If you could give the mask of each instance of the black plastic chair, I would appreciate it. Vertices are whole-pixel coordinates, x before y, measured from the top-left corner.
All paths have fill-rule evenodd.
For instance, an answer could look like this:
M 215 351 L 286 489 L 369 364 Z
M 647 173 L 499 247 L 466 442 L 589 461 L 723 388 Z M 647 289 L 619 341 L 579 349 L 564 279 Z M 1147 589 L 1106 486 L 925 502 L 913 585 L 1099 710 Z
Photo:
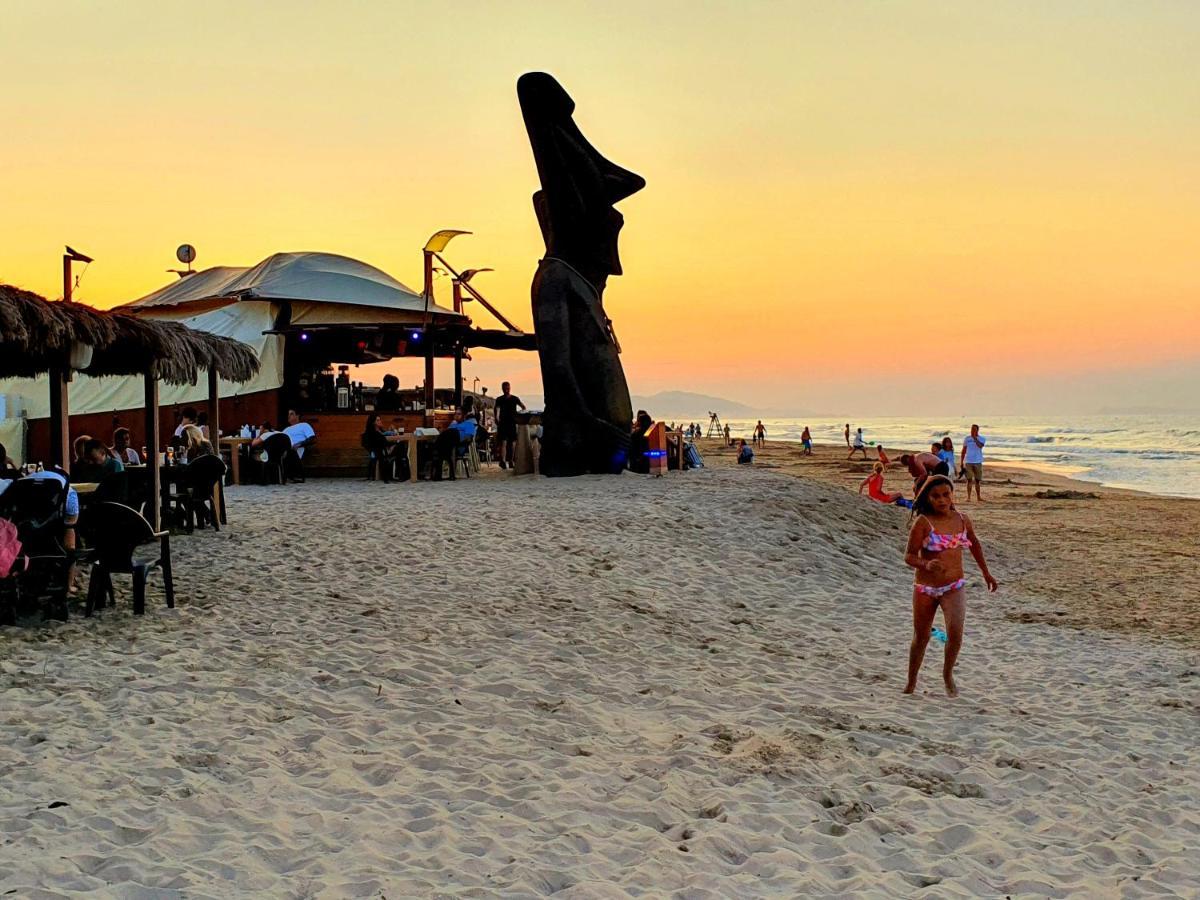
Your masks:
M 263 441 L 262 446 L 267 455 L 267 460 L 264 464 L 263 473 L 265 484 L 287 484 L 287 475 L 288 459 L 292 451 L 291 438 L 285 433 L 276 433 L 269 436 Z
M 170 496 L 182 518 L 186 531 L 190 533 L 194 530 L 197 519 L 208 519 L 215 530 L 220 531 L 220 509 L 216 497 L 217 486 L 223 479 L 227 468 L 223 460 L 218 456 L 212 454 L 199 457 L 188 463 L 185 476 L 179 483 L 179 492 Z
M 175 608 L 174 592 L 168 531 L 155 532 L 149 522 L 137 511 L 123 504 L 109 502 L 98 505 L 96 510 L 97 530 L 85 614 L 90 617 L 94 610 L 105 607 L 107 600 L 116 605 L 111 575 L 116 574 L 132 575 L 133 613 L 141 616 L 145 611 L 145 589 L 149 574 L 155 567 L 162 571 L 167 608 Z M 159 554 L 156 559 L 139 559 L 134 554 L 137 548 L 158 542 Z

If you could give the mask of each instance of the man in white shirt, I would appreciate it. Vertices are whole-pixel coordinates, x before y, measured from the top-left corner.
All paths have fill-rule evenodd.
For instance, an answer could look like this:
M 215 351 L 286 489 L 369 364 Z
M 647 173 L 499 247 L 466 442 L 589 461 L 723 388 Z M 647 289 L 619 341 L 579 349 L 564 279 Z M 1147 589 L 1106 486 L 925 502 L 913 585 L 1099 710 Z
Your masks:
M 302 421 L 296 410 L 290 408 L 287 413 L 288 419 L 288 424 L 283 431 L 291 440 L 295 463 L 293 480 L 304 482 L 302 462 L 306 448 L 315 442 L 316 434 L 311 425 Z
M 183 431 L 186 426 L 196 424 L 197 417 L 197 413 L 195 409 L 189 406 L 184 408 L 181 412 L 181 421 L 174 431 L 173 438 L 178 439 L 182 437 Z
M 983 451 L 987 439 L 979 433 L 979 428 L 978 424 L 972 424 L 970 434 L 964 438 L 960 459 L 960 464 L 967 476 L 967 500 L 970 502 L 973 484 L 977 502 L 982 502 L 981 489 L 984 456 Z

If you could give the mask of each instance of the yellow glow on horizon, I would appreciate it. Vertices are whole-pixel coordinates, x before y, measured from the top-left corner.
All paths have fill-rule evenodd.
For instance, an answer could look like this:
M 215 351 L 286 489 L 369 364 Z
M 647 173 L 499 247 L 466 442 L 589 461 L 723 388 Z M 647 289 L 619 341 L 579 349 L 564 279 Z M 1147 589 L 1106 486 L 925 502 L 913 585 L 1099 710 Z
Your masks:
M 131 300 L 167 283 L 178 243 L 197 245 L 197 267 L 251 264 L 280 250 L 325 250 L 362 258 L 420 289 L 420 246 L 438 228 L 468 229 L 446 252 L 456 267 L 492 266 L 477 284 L 513 320 L 529 326 L 529 282 L 542 246 L 529 199 L 537 180 L 515 97 L 515 77 L 529 69 L 553 71 L 576 100 L 580 126 L 603 153 L 647 178 L 647 189 L 622 203 L 624 277 L 611 280 L 607 297 L 635 392 L 680 388 L 801 405 L 841 402 L 846 387 L 943 371 L 953 392 L 969 354 L 973 376 L 999 382 L 1015 374 L 1063 375 L 1196 360 L 1200 340 L 1200 205 L 1200 90 L 1192 57 L 1200 16 L 1197 5 L 964 4 L 910 1 L 887 4 L 761 3 L 368 5 L 259 3 L 190 5 L 64 3 L 8 9 L 0 49 L 16 76 L 0 99 L 5 135 L 0 154 L 0 280 L 58 297 L 60 252 L 66 242 L 94 256 L 78 296 L 101 307 Z M 495 385 L 504 372 L 535 380 L 531 358 L 481 353 L 474 370 Z

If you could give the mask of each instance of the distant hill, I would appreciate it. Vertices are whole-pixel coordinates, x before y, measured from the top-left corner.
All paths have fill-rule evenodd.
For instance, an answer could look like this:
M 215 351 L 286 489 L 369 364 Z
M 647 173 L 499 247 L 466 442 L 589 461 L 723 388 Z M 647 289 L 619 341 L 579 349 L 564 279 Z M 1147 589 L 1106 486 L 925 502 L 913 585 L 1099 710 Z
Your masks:
M 655 419 L 674 416 L 706 421 L 709 412 L 715 412 L 723 418 L 743 418 L 757 414 L 754 409 L 744 404 L 723 398 L 683 391 L 663 391 L 647 396 L 633 395 L 632 400 L 635 409 L 646 409 Z

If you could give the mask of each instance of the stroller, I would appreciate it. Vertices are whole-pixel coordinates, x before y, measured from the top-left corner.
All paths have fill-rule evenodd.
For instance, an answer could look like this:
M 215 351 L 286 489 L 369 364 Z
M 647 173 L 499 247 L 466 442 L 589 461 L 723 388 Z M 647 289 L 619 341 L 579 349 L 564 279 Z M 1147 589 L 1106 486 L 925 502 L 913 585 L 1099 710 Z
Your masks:
M 13 551 L 11 531 L 4 529 L 10 536 L 6 544 L 0 538 L 0 546 L 7 547 L 8 551 L 0 550 L 0 564 L 9 553 L 14 560 L 8 564 L 7 577 L 0 578 L 0 623 L 14 625 L 17 615 L 26 615 L 41 605 L 44 618 L 67 619 L 68 574 L 73 556 L 63 546 L 62 537 L 64 526 L 67 486 L 56 480 L 16 480 L 0 497 L 0 520 L 6 520 L 15 531 L 19 550 Z

